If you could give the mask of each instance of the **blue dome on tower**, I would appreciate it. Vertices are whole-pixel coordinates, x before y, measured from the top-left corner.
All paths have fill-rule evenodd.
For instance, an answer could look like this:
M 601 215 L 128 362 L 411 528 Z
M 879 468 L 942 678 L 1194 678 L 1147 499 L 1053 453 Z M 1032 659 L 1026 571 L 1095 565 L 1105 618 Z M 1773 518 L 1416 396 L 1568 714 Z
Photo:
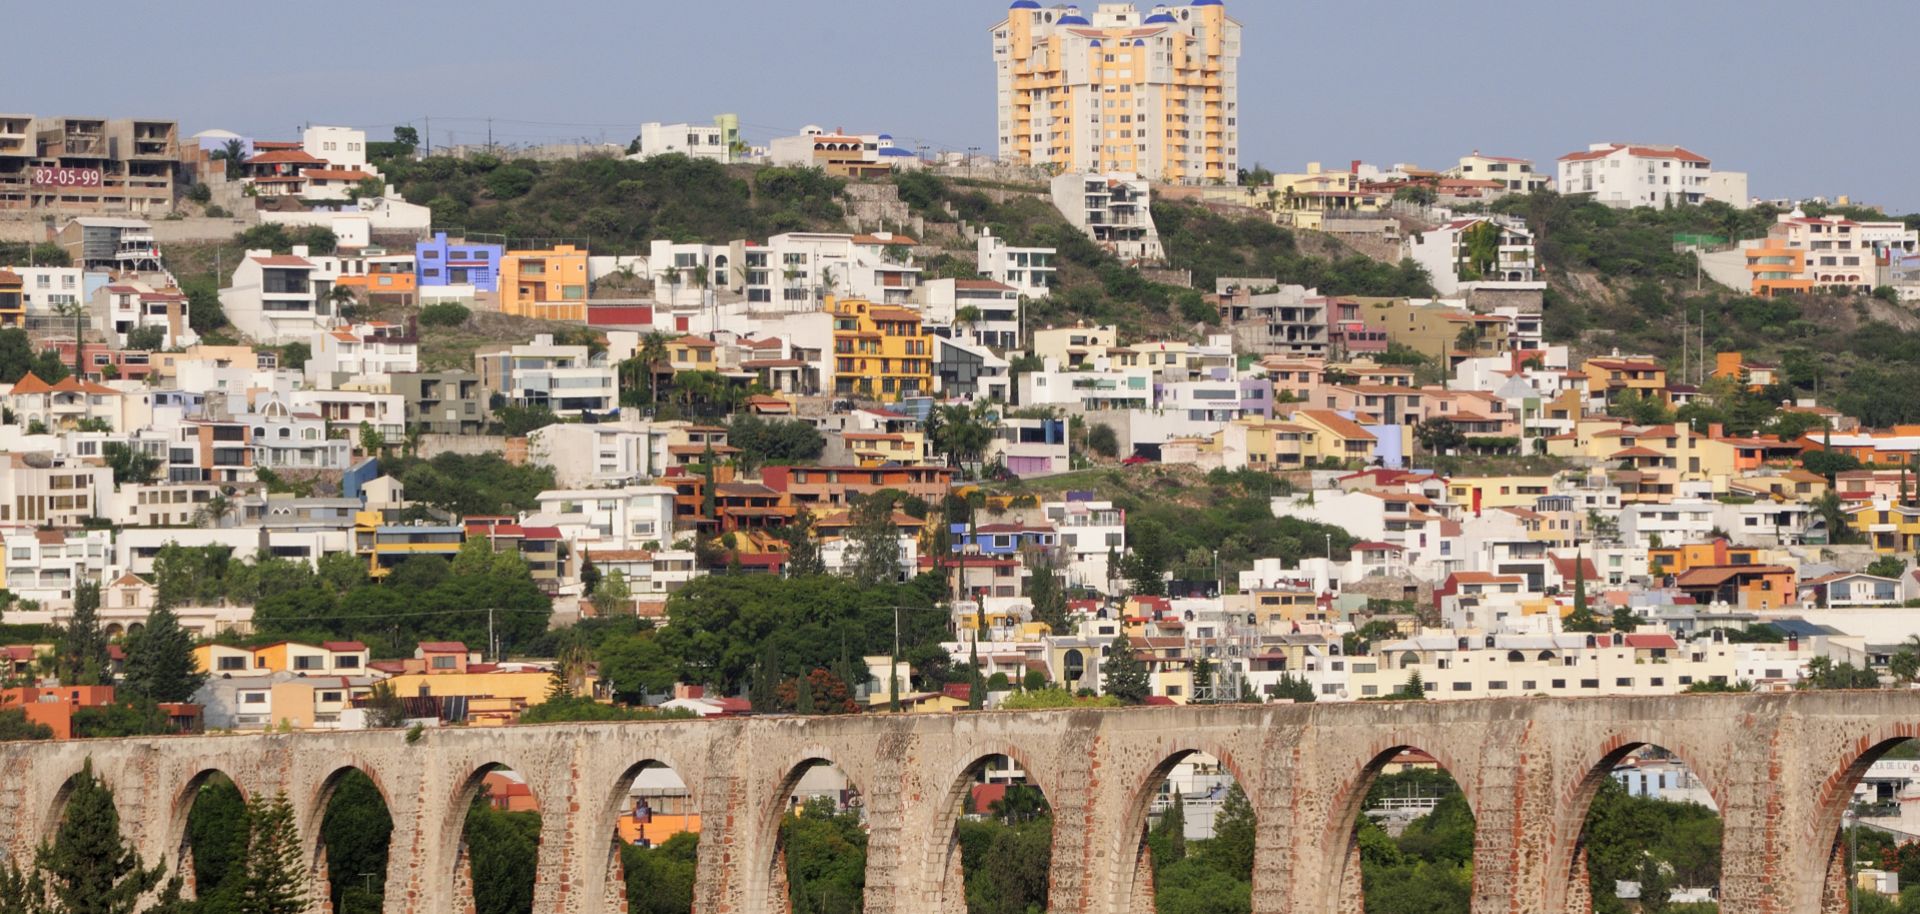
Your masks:
M 1040 4 L 1035 0 L 1013 0 L 1009 9 L 1041 9 Z
M 1194 7 L 1207 6 L 1224 6 L 1224 0 L 1191 0 L 1189 5 Z
M 1176 23 L 1175 18 L 1168 12 L 1163 11 L 1154 13 L 1142 20 L 1142 24 Z

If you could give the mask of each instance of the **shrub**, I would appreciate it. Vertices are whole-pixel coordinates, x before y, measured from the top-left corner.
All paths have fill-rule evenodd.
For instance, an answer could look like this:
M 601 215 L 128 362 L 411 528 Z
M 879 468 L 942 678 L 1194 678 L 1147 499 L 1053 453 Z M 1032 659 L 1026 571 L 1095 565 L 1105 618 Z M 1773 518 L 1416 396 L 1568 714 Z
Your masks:
M 445 302 L 426 305 L 420 311 L 419 320 L 424 326 L 449 327 L 464 325 L 472 314 L 468 308 L 457 303 Z

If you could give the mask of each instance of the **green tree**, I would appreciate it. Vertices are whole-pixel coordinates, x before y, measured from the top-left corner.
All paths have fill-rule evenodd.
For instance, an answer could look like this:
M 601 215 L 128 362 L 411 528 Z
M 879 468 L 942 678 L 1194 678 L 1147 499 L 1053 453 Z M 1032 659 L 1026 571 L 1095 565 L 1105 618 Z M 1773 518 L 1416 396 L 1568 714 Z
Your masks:
M 1106 659 L 1101 664 L 1104 694 L 1110 695 L 1127 704 L 1142 704 L 1151 693 L 1150 679 L 1145 663 L 1136 656 L 1127 635 L 1123 631 L 1111 643 Z
M 1116 457 L 1119 449 L 1118 438 L 1112 427 L 1104 423 L 1090 423 L 1087 433 L 1087 447 L 1097 455 L 1108 458 Z
M 862 908 L 866 866 L 867 836 L 856 814 L 837 811 L 832 799 L 816 798 L 782 821 L 779 834 L 786 858 L 790 909 L 795 914 L 857 914 Z
M 1898 556 L 1888 555 L 1878 557 L 1866 567 L 1865 572 L 1870 575 L 1891 578 L 1899 578 L 1905 569 L 1907 562 Z
M 100 585 L 95 582 L 85 582 L 76 586 L 73 611 L 67 623 L 60 627 L 53 655 L 53 672 L 63 685 L 110 685 L 110 659 L 108 649 L 108 637 L 100 627 L 98 615 L 101 593 Z
M 778 534 L 788 546 L 786 572 L 789 577 L 801 577 L 825 574 L 826 569 L 814 531 L 815 520 L 811 512 L 802 506 L 793 521 L 781 529 Z
M 621 848 L 622 867 L 624 872 L 629 914 L 686 914 L 692 910 L 699 840 L 699 834 L 683 832 L 672 836 L 653 849 L 624 844 Z
M 226 776 L 215 775 L 207 779 L 197 791 L 189 811 L 186 839 L 192 854 L 194 879 L 203 910 L 210 914 L 223 914 L 237 909 L 236 901 L 244 886 L 248 843 L 247 804 L 237 788 Z
M 53 739 L 54 733 L 48 725 L 28 721 L 24 708 L 15 707 L 0 710 L 0 742 L 42 740 Z
M 1151 853 L 1155 873 L 1187 857 L 1187 846 L 1185 836 L 1185 802 L 1179 791 L 1174 790 L 1168 805 L 1158 821 L 1148 831 L 1145 840 Z
M 1034 621 L 1046 624 L 1054 635 L 1063 636 L 1071 633 L 1071 627 L 1067 617 L 1067 600 L 1063 581 L 1050 556 L 1043 553 L 1034 558 L 1030 570 L 1027 591 Z
M 134 914 L 143 895 L 161 886 L 165 871 L 164 865 L 147 868 L 134 848 L 122 837 L 119 818 L 111 789 L 94 776 L 89 758 L 72 782 L 65 810 L 52 842 L 38 849 L 34 865 L 46 889 L 46 910 L 51 914 Z
M 162 461 L 155 457 L 121 442 L 106 442 L 102 448 L 102 456 L 112 472 L 115 485 L 153 482 Z
M 307 907 L 309 888 L 301 839 L 295 826 L 293 810 L 285 794 L 279 793 L 248 813 L 247 817 L 248 839 L 245 888 L 239 899 L 238 914 L 303 914 Z
M 850 574 L 860 585 L 869 587 L 899 580 L 905 571 L 899 549 L 899 529 L 894 518 L 894 503 L 888 499 L 869 496 L 860 500 L 852 509 L 851 550 Z
M 533 897 L 541 818 L 538 812 L 507 812 L 496 810 L 483 790 L 470 805 L 466 818 L 463 838 L 467 851 L 467 862 L 471 869 L 475 914 L 524 914 L 533 910 Z
M 150 611 L 144 627 L 127 638 L 122 688 L 131 696 L 158 702 L 188 702 L 206 679 L 206 673 L 199 670 L 193 654 L 194 639 L 179 623 L 173 612 L 165 608 L 156 608 Z
M 590 598 L 591 603 L 600 615 L 605 616 L 620 611 L 629 609 L 632 596 L 624 571 L 617 568 L 607 574 L 599 584 Z

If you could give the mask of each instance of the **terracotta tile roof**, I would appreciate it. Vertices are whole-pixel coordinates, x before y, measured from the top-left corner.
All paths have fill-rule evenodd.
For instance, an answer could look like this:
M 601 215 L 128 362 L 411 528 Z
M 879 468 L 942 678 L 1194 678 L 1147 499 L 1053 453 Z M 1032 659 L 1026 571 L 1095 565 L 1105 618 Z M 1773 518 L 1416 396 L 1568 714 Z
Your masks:
M 1606 148 L 1595 150 L 1585 150 L 1561 156 L 1559 161 L 1585 161 L 1605 158 L 1625 149 L 1631 156 L 1645 158 L 1668 158 L 1685 161 L 1707 164 L 1711 160 L 1680 147 L 1665 148 L 1644 146 L 1630 146 L 1622 144 L 1614 144 Z
M 326 161 L 311 155 L 300 149 L 275 149 L 275 150 L 258 154 L 246 160 L 247 165 L 294 164 L 326 165 Z
M 32 395 L 52 393 L 53 387 L 29 371 L 15 383 L 10 391 L 12 395 Z
M 327 180 L 358 181 L 368 179 L 373 176 L 366 172 L 354 169 L 316 168 L 303 171 L 302 177 L 313 179 Z
M 1371 441 L 1376 440 L 1374 435 L 1358 424 L 1332 411 L 1322 410 L 1303 410 L 1296 413 L 1296 417 L 1302 416 L 1306 417 L 1316 424 L 1345 439 Z

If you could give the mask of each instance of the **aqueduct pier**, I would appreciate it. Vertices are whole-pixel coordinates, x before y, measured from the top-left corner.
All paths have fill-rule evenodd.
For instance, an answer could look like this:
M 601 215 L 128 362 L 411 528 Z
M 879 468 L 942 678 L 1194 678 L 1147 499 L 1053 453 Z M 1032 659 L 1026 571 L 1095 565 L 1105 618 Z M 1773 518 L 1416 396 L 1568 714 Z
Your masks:
M 767 718 L 430 730 L 411 743 L 399 730 L 0 744 L 4 840 L 19 861 L 56 828 L 72 778 L 87 760 L 115 792 L 125 831 L 147 860 L 179 861 L 192 796 L 211 773 L 224 773 L 251 798 L 284 791 L 290 797 L 316 876 L 325 874 L 318 825 L 334 785 L 351 767 L 364 771 L 382 791 L 394 821 L 386 893 L 387 914 L 460 914 L 471 904 L 461 846 L 463 815 L 487 770 L 507 765 L 526 778 L 542 809 L 535 912 L 624 912 L 613 837 L 615 813 L 634 774 L 648 764 L 668 764 L 685 780 L 702 822 L 695 904 L 703 914 L 785 911 L 778 825 L 798 775 L 812 762 L 831 761 L 861 790 L 870 832 L 865 910 L 879 914 L 964 911 L 953 832 L 971 768 L 985 756 L 1011 756 L 1044 791 L 1055 812 L 1051 895 L 1054 912 L 1129 914 L 1153 910 L 1139 846 L 1148 804 L 1169 767 L 1196 750 L 1220 758 L 1247 792 L 1258 817 L 1252 909 L 1259 914 L 1347 914 L 1360 910 L 1359 870 L 1351 826 L 1374 772 L 1404 747 L 1434 755 L 1458 780 L 1477 819 L 1473 908 L 1476 914 L 1586 911 L 1581 829 L 1590 799 L 1614 762 L 1642 745 L 1664 746 L 1691 765 L 1724 816 L 1722 911 L 1808 914 L 1846 910 L 1837 834 L 1855 780 L 1887 748 L 1920 732 L 1920 692 L 1881 691 L 1633 698 L 1230 706 L 940 715 Z

